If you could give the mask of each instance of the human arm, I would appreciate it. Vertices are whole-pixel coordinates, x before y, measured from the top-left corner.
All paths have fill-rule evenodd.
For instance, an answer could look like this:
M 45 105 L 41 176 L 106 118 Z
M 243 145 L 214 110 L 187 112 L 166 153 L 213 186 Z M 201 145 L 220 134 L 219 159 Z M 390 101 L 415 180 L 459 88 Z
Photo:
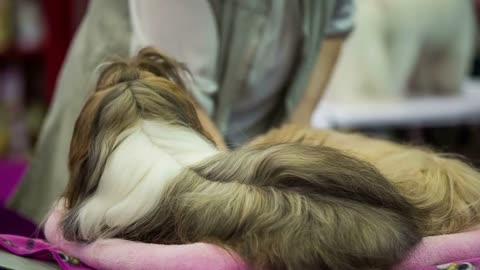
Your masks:
M 308 83 L 303 95 L 294 111 L 289 118 L 289 122 L 301 125 L 309 125 L 311 116 L 323 94 L 327 86 L 335 68 L 336 63 L 340 54 L 343 44 L 353 27 L 353 18 L 354 6 L 352 0 L 337 0 L 331 21 L 327 26 L 325 39 L 324 39 L 317 55 L 315 64 L 311 73 L 312 75 Z
M 310 80 L 306 89 L 296 108 L 288 121 L 298 125 L 309 125 L 311 116 L 324 92 L 334 71 L 335 65 L 341 50 L 342 45 L 345 39 L 342 35 L 337 37 L 331 37 L 324 40 L 316 61 Z

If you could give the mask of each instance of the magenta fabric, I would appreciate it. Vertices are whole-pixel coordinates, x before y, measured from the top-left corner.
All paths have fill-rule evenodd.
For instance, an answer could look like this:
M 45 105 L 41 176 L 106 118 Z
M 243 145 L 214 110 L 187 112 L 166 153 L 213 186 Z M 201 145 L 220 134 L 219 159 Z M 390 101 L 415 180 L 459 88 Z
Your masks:
M 23 175 L 27 167 L 27 162 L 22 160 L 16 160 L 0 159 L 0 205 L 3 205 L 12 194 L 15 189 L 20 182 Z
M 34 223 L 11 210 L 0 206 L 0 234 L 8 234 L 45 239 L 43 231 L 38 228 Z
M 0 234 L 9 234 L 20 235 L 28 237 L 35 236 L 35 237 L 44 238 L 43 234 L 34 223 L 11 210 L 4 207 L 5 203 L 13 193 L 15 189 L 20 182 L 27 167 L 27 162 L 23 160 L 4 159 L 0 159 L 0 230 Z
M 56 262 L 63 270 L 92 270 L 92 268 L 88 267 L 75 258 L 64 253 L 59 249 L 44 241 L 45 240 L 28 238 L 20 236 L 12 235 L 0 234 L 0 248 L 19 256 L 29 257 L 38 260 Z

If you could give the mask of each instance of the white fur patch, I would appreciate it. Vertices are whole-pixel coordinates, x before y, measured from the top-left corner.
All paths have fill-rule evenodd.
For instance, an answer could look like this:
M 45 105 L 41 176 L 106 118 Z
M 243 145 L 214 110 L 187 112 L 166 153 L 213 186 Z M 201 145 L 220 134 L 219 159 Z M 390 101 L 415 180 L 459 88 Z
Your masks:
M 80 232 L 83 237 L 88 239 L 92 236 L 98 236 L 103 226 L 107 225 L 111 228 L 122 228 L 136 222 L 158 206 L 158 202 L 165 187 L 186 167 L 218 153 L 216 147 L 191 129 L 150 121 L 141 121 L 135 127 L 124 132 L 119 138 L 119 144 L 109 157 L 98 186 L 93 196 L 84 203 L 79 212 Z

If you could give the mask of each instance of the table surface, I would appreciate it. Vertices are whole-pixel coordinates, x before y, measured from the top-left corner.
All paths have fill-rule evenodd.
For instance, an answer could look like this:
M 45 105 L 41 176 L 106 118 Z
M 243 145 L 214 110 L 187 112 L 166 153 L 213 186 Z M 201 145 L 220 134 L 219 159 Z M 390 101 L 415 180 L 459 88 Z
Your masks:
M 23 257 L 18 256 L 8 253 L 4 250 L 0 250 L 0 266 L 7 269 L 18 270 L 56 270 L 61 269 L 57 264 L 53 263 L 45 262 Z
M 312 126 L 320 128 L 330 128 L 334 127 L 347 128 L 357 128 L 391 126 L 399 127 L 420 126 L 426 127 L 447 126 L 452 126 L 462 124 L 480 123 L 480 80 L 467 80 L 464 84 L 464 88 L 461 94 L 457 96 L 447 97 L 425 97 L 411 98 L 403 100 L 384 102 L 343 103 L 325 99 L 318 106 L 312 118 Z

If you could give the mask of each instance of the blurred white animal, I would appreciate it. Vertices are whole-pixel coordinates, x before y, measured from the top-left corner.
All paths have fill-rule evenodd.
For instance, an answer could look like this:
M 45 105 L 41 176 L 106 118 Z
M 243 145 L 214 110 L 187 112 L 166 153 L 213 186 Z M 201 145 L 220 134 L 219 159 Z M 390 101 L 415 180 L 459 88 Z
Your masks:
M 452 95 L 460 92 L 463 80 L 468 70 L 475 42 L 476 26 L 473 2 L 469 0 L 356 0 L 355 28 L 346 42 L 341 54 L 326 94 L 328 100 L 355 101 L 397 100 L 413 95 Z

